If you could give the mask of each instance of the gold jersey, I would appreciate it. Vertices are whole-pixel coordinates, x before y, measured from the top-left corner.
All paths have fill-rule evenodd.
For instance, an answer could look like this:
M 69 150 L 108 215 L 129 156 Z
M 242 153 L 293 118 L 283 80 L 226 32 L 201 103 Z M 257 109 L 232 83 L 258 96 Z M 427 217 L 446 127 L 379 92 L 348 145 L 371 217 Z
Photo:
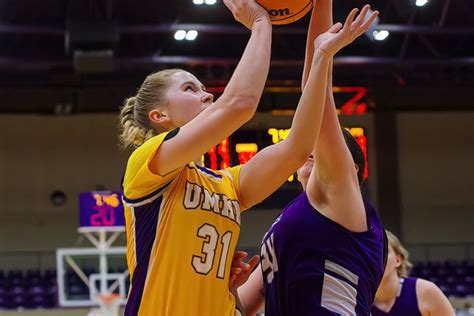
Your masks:
M 125 209 L 127 240 L 127 262 L 131 278 L 131 285 L 125 315 L 235 315 L 235 300 L 228 287 L 231 264 L 240 231 L 240 213 L 243 207 L 239 202 L 240 189 L 239 184 L 240 166 L 217 171 L 198 166 L 191 162 L 185 166 L 163 176 L 152 173 L 149 168 L 150 160 L 164 140 L 171 137 L 174 132 L 167 132 L 154 137 L 135 150 L 129 159 L 123 181 L 123 197 Z

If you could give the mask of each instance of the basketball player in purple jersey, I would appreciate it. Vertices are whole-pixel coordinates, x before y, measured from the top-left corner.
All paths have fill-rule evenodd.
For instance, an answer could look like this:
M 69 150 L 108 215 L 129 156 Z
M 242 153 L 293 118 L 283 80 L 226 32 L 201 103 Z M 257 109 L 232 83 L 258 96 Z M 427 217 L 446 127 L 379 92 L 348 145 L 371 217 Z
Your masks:
M 285 208 L 264 237 L 261 250 L 261 265 L 254 271 L 249 279 L 238 291 L 241 307 L 249 314 L 256 312 L 265 298 L 265 315 L 369 315 L 376 291 L 384 272 L 386 250 L 384 230 L 376 210 L 361 192 L 365 163 L 361 149 L 349 132 L 341 129 L 337 116 L 332 91 L 331 78 L 329 78 L 322 122 L 312 155 L 298 171 L 298 177 L 304 189 L 303 193 Z M 332 24 L 332 0 L 317 1 L 317 8 L 313 10 L 307 41 L 306 57 L 302 85 L 305 86 L 313 56 L 320 48 L 319 43 L 328 33 L 319 35 Z M 365 6 L 355 23 L 363 23 L 370 6 Z
M 422 279 L 408 277 L 411 266 L 409 259 L 409 253 L 403 246 L 395 235 L 386 230 L 388 239 L 389 247 L 386 267 L 384 275 L 375 297 L 375 303 L 372 309 L 372 316 L 382 316 L 386 315 L 393 316 L 401 315 L 406 316 L 453 316 L 455 315 L 449 301 L 439 288 L 432 282 Z

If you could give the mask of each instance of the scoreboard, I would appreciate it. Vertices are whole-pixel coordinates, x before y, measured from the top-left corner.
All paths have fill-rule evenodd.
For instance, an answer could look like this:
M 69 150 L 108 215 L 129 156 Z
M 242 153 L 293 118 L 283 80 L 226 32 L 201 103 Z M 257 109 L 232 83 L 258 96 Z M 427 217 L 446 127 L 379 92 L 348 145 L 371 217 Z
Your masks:
M 279 142 L 283 140 L 288 136 L 290 129 L 273 128 L 269 128 L 265 130 L 240 130 L 224 140 L 209 150 L 207 154 L 203 156 L 203 161 L 204 165 L 212 169 L 223 169 L 227 167 L 246 163 L 260 150 L 268 146 Z M 367 146 L 367 142 L 364 127 L 351 127 L 346 129 L 355 137 L 362 149 L 366 160 L 365 179 L 368 175 Z M 289 177 L 288 182 L 295 182 L 295 175 Z
M 91 192 L 83 192 L 79 194 L 80 218 L 80 228 L 89 227 L 93 228 L 106 227 L 121 227 L 125 225 L 124 213 L 120 192 L 104 191 L 93 191 Z

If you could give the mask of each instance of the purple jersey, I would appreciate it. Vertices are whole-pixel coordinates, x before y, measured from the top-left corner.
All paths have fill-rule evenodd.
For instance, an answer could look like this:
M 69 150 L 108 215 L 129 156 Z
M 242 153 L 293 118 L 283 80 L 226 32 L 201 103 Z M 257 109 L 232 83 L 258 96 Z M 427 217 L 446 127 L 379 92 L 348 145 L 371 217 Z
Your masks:
M 324 216 L 311 206 L 305 191 L 285 208 L 264 237 L 261 250 L 261 262 L 265 287 L 265 315 L 369 315 L 375 294 L 384 272 L 385 246 L 385 236 L 381 222 L 374 207 L 364 198 L 368 227 L 367 231 L 359 233 L 351 232 L 340 225 Z
M 418 302 L 416 292 L 416 278 L 400 278 L 400 290 L 399 294 L 396 299 L 394 304 L 388 313 L 383 312 L 374 306 L 372 309 L 372 315 L 375 316 L 393 315 L 414 316 L 420 316 L 422 315 L 419 310 Z

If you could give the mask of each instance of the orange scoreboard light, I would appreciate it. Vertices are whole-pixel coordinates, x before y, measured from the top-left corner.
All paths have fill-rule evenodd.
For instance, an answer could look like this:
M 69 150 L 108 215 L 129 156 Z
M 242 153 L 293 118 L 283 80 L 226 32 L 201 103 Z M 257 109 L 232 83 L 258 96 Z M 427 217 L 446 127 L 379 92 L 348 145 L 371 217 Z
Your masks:
M 203 157 L 203 161 L 204 165 L 212 169 L 222 169 L 240 164 L 245 164 L 255 156 L 258 150 L 279 142 L 283 140 L 288 136 L 290 129 L 269 128 L 268 130 L 246 130 L 238 131 L 209 150 Z M 351 127 L 346 128 L 355 138 L 361 147 L 366 161 L 366 167 L 364 171 L 364 178 L 368 177 L 367 142 L 365 131 L 363 127 Z M 288 182 L 294 182 L 295 178 L 293 175 L 288 178 Z

